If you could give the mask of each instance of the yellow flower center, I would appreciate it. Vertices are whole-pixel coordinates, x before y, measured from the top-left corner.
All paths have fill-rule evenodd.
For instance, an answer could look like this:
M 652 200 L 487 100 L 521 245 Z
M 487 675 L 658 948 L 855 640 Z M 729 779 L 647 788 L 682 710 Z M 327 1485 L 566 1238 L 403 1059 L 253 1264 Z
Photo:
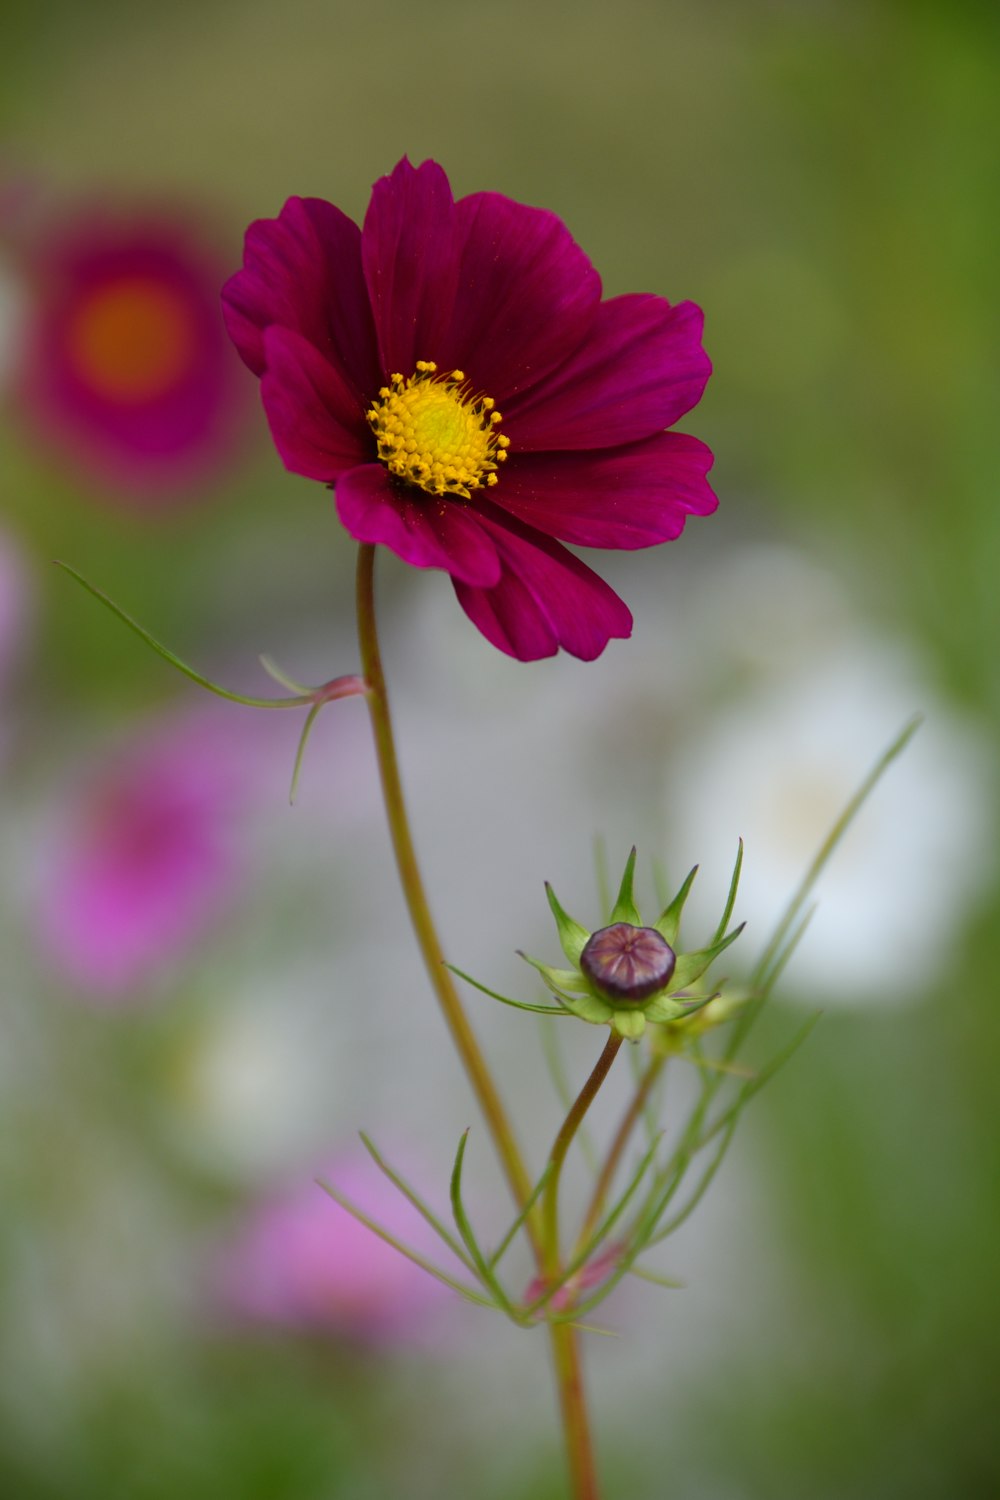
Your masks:
M 415 373 L 407 378 L 395 373 L 366 414 L 377 441 L 378 457 L 394 475 L 434 495 L 453 494 L 471 499 L 471 491 L 497 484 L 497 466 L 506 459 L 510 439 L 496 431 L 502 419 L 492 398 L 472 392 L 461 369 L 439 375 L 434 361 L 417 361 Z

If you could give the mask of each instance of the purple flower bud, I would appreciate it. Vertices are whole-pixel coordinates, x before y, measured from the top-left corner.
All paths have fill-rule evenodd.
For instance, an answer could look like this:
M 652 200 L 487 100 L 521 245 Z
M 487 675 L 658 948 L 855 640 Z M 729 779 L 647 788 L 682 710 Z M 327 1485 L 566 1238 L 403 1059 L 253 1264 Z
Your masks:
M 585 945 L 580 956 L 580 968 L 602 994 L 619 1003 L 639 1003 L 667 985 L 673 973 L 676 961 L 673 949 L 655 929 L 619 922 L 594 932 Z

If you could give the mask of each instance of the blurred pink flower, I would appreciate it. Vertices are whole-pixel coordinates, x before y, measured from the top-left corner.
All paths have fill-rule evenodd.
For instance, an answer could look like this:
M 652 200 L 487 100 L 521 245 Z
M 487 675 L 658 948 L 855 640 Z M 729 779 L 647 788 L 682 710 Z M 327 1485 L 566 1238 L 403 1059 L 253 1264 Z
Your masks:
M 219 1295 L 232 1311 L 255 1322 L 330 1333 L 377 1344 L 425 1342 L 430 1331 L 439 1329 L 442 1312 L 455 1298 L 448 1289 L 366 1228 L 331 1198 L 315 1180 L 302 1179 L 260 1205 L 225 1251 L 218 1266 Z M 423 1220 L 372 1162 L 334 1160 L 321 1176 L 402 1241 L 443 1266 L 449 1255 Z
M 249 395 L 231 366 L 217 300 L 222 274 L 194 224 L 163 214 L 137 217 L 100 208 L 81 212 L 36 238 L 30 250 L 36 296 L 26 331 L 18 382 L 24 415 L 40 441 L 94 485 L 145 510 L 162 508 L 194 495 L 233 454 Z
M 105 1000 L 122 1002 L 158 976 L 206 932 L 230 904 L 241 882 L 242 869 L 239 815 L 248 802 L 248 764 L 235 734 L 201 718 L 168 723 L 123 745 L 86 779 L 60 817 L 40 869 L 37 922 L 40 939 L 51 962 L 74 984 Z

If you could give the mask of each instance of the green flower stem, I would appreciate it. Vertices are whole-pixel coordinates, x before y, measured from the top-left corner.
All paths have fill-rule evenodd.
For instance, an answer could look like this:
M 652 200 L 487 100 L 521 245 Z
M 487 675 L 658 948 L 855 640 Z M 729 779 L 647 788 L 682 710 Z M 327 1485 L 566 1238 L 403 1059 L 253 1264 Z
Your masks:
M 577 1333 L 569 1323 L 549 1323 L 549 1327 L 567 1457 L 573 1500 L 599 1500 L 598 1481 L 591 1437 Z
M 503 1106 L 445 963 L 419 870 L 402 791 L 387 694 L 376 629 L 374 601 L 374 544 L 360 545 L 357 569 L 357 618 L 362 671 L 368 687 L 367 696 L 387 816 L 400 879 L 417 940 L 432 985 L 475 1094 L 487 1122 L 517 1206 L 521 1209 L 531 1196 L 533 1186 Z M 540 1260 L 540 1239 L 531 1216 L 526 1225 Z
M 593 1232 L 601 1217 L 606 1199 L 618 1166 L 632 1132 L 666 1061 L 666 1054 L 660 1054 L 652 1057 L 640 1080 L 635 1093 L 621 1121 L 607 1156 L 601 1168 L 593 1194 L 582 1224 L 574 1254 L 578 1252 Z
M 446 966 L 420 874 L 402 792 L 385 681 L 377 637 L 374 600 L 374 545 L 360 545 L 357 569 L 357 619 L 361 660 L 388 822 L 400 878 L 418 944 L 433 988 L 475 1094 L 483 1112 L 518 1208 L 524 1210 L 534 1190 L 507 1116 Z M 569 1324 L 549 1323 L 549 1327 L 573 1500 L 599 1500 L 595 1467 L 576 1331 Z M 541 1272 L 545 1270 L 546 1260 L 536 1212 L 531 1211 L 524 1222 Z M 573 1135 L 564 1126 L 560 1138 L 563 1157 Z M 617 1037 L 607 1067 L 621 1043 Z M 585 1103 L 576 1116 L 577 1125 L 587 1107 Z
M 597 1480 L 577 1336 L 569 1323 L 549 1323 L 550 1335 L 561 1407 L 568 1462 L 575 1500 L 598 1500 Z M 587 1112 L 609 1071 L 624 1039 L 613 1030 L 594 1068 L 568 1112 L 550 1153 L 543 1209 L 544 1274 L 552 1281 L 560 1274 L 558 1195 L 562 1167 L 571 1144 Z
M 612 1029 L 602 1052 L 589 1077 L 569 1110 L 553 1145 L 549 1159 L 549 1174 L 543 1201 L 542 1232 L 545 1262 L 545 1274 L 550 1278 L 556 1277 L 560 1269 L 558 1210 L 558 1195 L 562 1168 L 570 1145 L 580 1125 L 609 1071 L 622 1045 L 623 1038 Z

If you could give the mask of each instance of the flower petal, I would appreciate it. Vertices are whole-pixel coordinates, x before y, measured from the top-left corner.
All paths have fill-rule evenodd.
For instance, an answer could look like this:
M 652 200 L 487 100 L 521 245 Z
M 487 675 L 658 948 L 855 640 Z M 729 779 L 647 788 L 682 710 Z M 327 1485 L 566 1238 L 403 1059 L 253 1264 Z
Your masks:
M 488 587 L 497 583 L 502 567 L 497 552 L 478 515 L 462 501 L 448 497 L 438 498 L 393 482 L 382 464 L 367 464 L 344 475 L 336 485 L 335 498 L 340 521 L 356 540 L 386 545 L 411 566 L 441 568 L 466 584 Z
M 244 361 L 259 376 L 264 370 L 263 331 L 274 323 L 302 334 L 336 367 L 362 409 L 380 383 L 374 328 L 361 266 L 361 231 L 340 210 L 323 200 L 290 197 L 276 220 L 258 220 L 247 229 L 243 270 L 232 276 L 223 289 L 223 305 L 227 328 Z
M 383 373 L 411 375 L 418 359 L 438 359 L 444 333 L 450 322 L 454 296 L 458 245 L 455 232 L 455 208 L 446 174 L 436 163 L 427 160 L 415 169 L 404 156 L 391 174 L 376 181 L 362 231 L 362 258 L 365 278 L 377 330 Z
M 265 331 L 262 343 L 266 364 L 260 391 L 274 441 L 285 467 L 295 473 L 327 483 L 372 458 L 371 434 L 356 413 L 350 392 L 339 374 L 302 335 L 274 325 Z
M 700 400 L 712 366 L 700 343 L 704 319 L 701 309 L 689 301 L 673 306 L 658 296 L 640 294 L 617 297 L 601 304 L 586 342 L 552 377 L 521 400 L 506 403 L 504 428 L 516 452 L 615 447 L 653 435 L 674 423 Z
M 555 542 L 501 514 L 486 502 L 479 502 L 480 521 L 495 545 L 503 569 L 498 583 L 492 587 L 471 587 L 455 579 L 455 590 L 462 609 L 493 645 L 522 661 L 535 660 L 555 654 L 560 646 L 584 661 L 598 657 L 611 638 L 626 638 L 631 634 L 632 616 L 623 602 L 602 579 Z
M 570 544 L 630 551 L 674 539 L 682 532 L 688 513 L 704 515 L 716 510 L 718 501 L 705 477 L 714 460 L 710 449 L 696 438 L 681 433 L 661 433 L 640 443 L 598 453 L 555 453 L 513 457 L 504 466 L 499 482 L 491 491 L 491 501 L 533 527 Z
M 485 192 L 462 198 L 456 206 L 456 224 L 462 245 L 452 323 L 442 351 L 432 356 L 445 366 L 460 365 L 476 386 L 502 404 L 519 391 L 530 389 L 566 359 L 586 338 L 601 299 L 601 281 L 590 261 L 556 214 L 517 203 L 500 194 Z

